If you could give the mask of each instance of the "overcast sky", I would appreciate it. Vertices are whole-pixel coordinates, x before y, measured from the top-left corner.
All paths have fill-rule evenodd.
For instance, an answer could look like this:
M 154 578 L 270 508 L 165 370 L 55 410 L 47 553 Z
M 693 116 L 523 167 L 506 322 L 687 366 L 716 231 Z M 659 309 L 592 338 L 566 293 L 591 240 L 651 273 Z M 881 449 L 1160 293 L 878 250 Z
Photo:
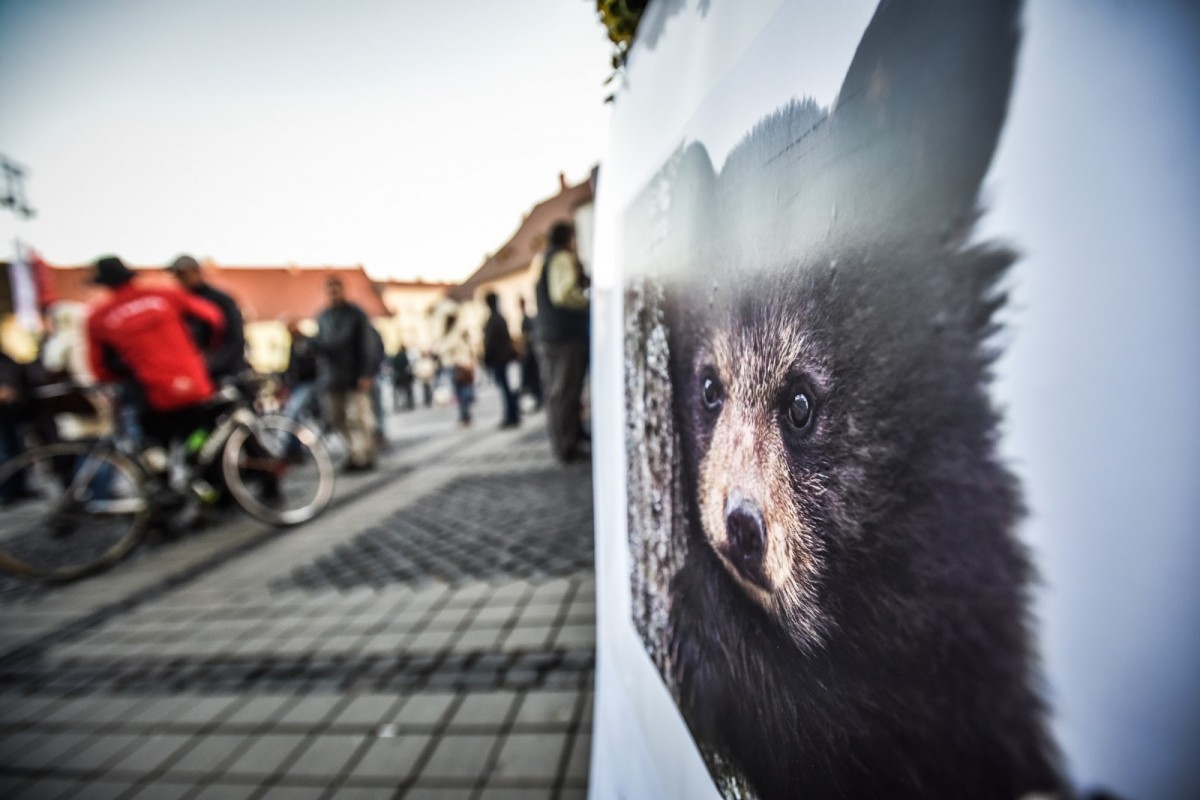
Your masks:
M 610 48 L 589 0 L 114 0 L 0 0 L 0 153 L 28 168 L 27 197 L 39 214 L 28 223 L 0 210 L 0 259 L 10 256 L 14 235 L 39 249 L 50 263 L 84 263 L 111 251 L 140 266 L 165 263 L 183 251 L 225 264 L 362 264 L 375 276 L 462 280 L 514 231 L 525 209 L 557 191 L 559 170 L 577 183 L 603 153 L 610 107 L 604 103 Z

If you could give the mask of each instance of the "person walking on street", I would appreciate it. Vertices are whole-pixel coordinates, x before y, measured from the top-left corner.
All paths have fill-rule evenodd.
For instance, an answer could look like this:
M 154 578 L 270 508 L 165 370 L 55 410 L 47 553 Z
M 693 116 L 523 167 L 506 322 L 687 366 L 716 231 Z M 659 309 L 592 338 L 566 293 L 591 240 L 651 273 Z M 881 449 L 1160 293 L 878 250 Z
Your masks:
M 548 388 L 547 423 L 554 452 L 561 461 L 570 462 L 579 454 L 581 442 L 586 439 L 581 426 L 581 401 L 589 354 L 589 299 L 587 293 L 590 283 L 577 256 L 575 229 L 570 221 L 559 221 L 552 226 L 549 236 L 549 246 L 543 257 L 536 288 L 538 312 L 536 330 Z
M 448 377 L 456 399 L 459 411 L 459 422 L 461 427 L 469 427 L 472 421 L 471 410 L 475 397 L 474 384 L 475 384 L 474 359 L 467 332 L 456 330 L 456 317 L 452 315 L 446 318 L 444 334 L 439 343 L 439 359 Z
M 371 345 L 371 401 L 374 424 L 373 434 L 375 438 L 376 447 L 385 449 L 389 446 L 386 434 L 386 421 L 383 397 L 384 372 L 387 366 L 386 348 L 381 334 L 374 326 L 368 324 L 367 330 Z
M 167 269 L 187 292 L 207 301 L 220 309 L 222 316 L 222 327 L 216 331 L 201 320 L 189 319 L 188 325 L 193 339 L 205 355 L 205 360 L 210 378 L 216 383 L 227 378 L 234 378 L 248 370 L 245 352 L 244 319 L 237 302 L 228 294 L 214 287 L 205 280 L 198 262 L 190 255 L 180 255 Z
M 518 400 L 518 395 L 511 387 L 508 380 L 508 364 L 515 359 L 515 350 L 507 324 L 498 307 L 498 295 L 494 292 L 490 292 L 484 297 L 491 314 L 483 330 L 484 346 L 483 363 L 491 372 L 493 378 L 503 397 L 504 415 L 501 425 L 502 429 L 517 427 L 520 423 Z
M 301 420 L 306 412 L 311 412 L 315 416 L 320 416 L 320 405 L 317 399 L 318 362 L 315 341 L 301 331 L 297 322 L 293 319 L 287 323 L 287 330 L 291 338 L 288 363 L 282 379 L 288 393 L 282 413 L 289 418 L 295 421 Z
M 0 349 L 0 464 L 19 455 L 24 451 L 24 429 L 28 419 L 29 393 L 24 367 L 4 351 Z M 32 496 L 32 492 L 28 487 L 26 470 L 20 470 L 0 484 L 0 505 L 7 505 Z
M 401 398 L 404 398 L 403 410 L 414 411 L 415 403 L 413 387 L 414 381 L 414 371 L 406 348 L 402 342 L 392 358 L 393 394 L 393 408 L 397 411 L 401 410 Z
M 350 459 L 346 470 L 359 471 L 373 469 L 375 465 L 375 426 L 371 394 L 376 361 L 368 316 L 360 307 L 346 299 L 342 282 L 334 275 L 325 280 L 329 306 L 318 316 L 318 332 L 314 342 L 319 357 L 320 379 L 327 393 L 328 407 L 332 424 L 345 438 L 350 448 Z
M 434 353 L 428 350 L 423 352 L 418 359 L 414 368 L 414 378 L 421 383 L 422 393 L 422 403 L 425 408 L 432 408 L 434 399 L 434 385 L 439 369 Z
M 520 297 L 519 302 L 522 319 L 521 327 L 523 350 L 521 358 L 521 391 L 530 393 L 535 402 L 535 410 L 541 410 L 543 406 L 543 391 L 538 358 L 536 340 L 536 317 L 528 314 L 525 297 Z

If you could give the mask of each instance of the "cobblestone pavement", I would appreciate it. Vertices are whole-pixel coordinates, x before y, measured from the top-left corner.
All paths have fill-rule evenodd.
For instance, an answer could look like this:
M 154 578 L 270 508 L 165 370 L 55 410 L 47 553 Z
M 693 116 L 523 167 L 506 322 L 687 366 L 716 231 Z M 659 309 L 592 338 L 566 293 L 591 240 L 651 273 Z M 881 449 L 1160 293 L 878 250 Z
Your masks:
M 392 418 L 393 446 L 376 473 L 340 478 L 334 505 L 319 521 L 281 533 L 238 516 L 184 540 L 148 544 L 109 572 L 74 584 L 50 587 L 0 578 L 0 798 L 195 799 L 286 798 L 583 798 L 586 794 L 590 740 L 595 604 L 592 572 L 591 481 L 587 465 L 560 467 L 550 458 L 541 415 L 530 416 L 520 430 L 497 432 L 498 408 L 493 392 L 483 391 L 476 429 L 458 430 L 451 409 L 420 411 Z

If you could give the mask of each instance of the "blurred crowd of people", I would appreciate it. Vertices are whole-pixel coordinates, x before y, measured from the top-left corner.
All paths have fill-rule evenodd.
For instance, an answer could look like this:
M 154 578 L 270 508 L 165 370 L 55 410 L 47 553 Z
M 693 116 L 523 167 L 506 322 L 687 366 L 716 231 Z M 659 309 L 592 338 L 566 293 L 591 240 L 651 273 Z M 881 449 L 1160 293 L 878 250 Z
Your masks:
M 365 311 L 347 297 L 341 280 L 333 274 L 325 282 L 327 304 L 317 315 L 314 335 L 307 335 L 295 319 L 286 325 L 291 338 L 287 368 L 280 377 L 284 415 L 340 433 L 349 447 L 348 471 L 374 470 L 380 448 L 386 446 L 384 388 L 391 387 L 391 411 L 406 411 L 438 404 L 456 403 L 460 425 L 471 426 L 479 366 L 500 392 L 503 405 L 502 429 L 520 426 L 523 394 L 536 411 L 544 408 L 553 451 L 564 463 L 588 452 L 582 396 L 588 364 L 589 280 L 578 257 L 573 224 L 561 220 L 548 231 L 549 246 L 533 263 L 537 316 L 527 313 L 525 298 L 520 298 L 521 328 L 515 340 L 494 292 L 484 298 L 490 314 L 481 332 L 482 353 L 476 351 L 471 333 L 457 315 L 446 316 L 442 333 L 432 348 L 414 354 L 402 344 L 391 355 Z M 165 268 L 177 281 L 176 286 L 147 282 L 115 256 L 100 257 L 93 266 L 92 282 L 108 291 L 92 308 L 61 302 L 50 309 L 36 361 L 25 365 L 0 352 L 0 461 L 18 455 L 30 440 L 45 442 L 87 434 L 111 423 L 114 413 L 132 439 L 168 444 L 212 423 L 212 401 L 220 386 L 249 371 L 243 315 L 236 298 L 207 282 L 198 260 L 183 254 Z M 53 400 L 55 385 L 86 385 L 97 381 L 118 387 L 116 409 L 68 407 Z M 0 502 L 19 497 L 23 488 L 0 486 Z M 510 382 L 510 366 L 519 365 L 519 385 Z

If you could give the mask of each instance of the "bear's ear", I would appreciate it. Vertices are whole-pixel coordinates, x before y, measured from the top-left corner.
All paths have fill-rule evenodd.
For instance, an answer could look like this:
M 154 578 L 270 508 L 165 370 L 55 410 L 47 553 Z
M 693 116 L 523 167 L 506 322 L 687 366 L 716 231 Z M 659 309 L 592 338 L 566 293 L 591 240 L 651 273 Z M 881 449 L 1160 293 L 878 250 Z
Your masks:
M 765 120 L 730 155 L 720 179 L 721 209 L 742 209 L 739 216 L 722 212 L 716 222 L 731 237 L 729 252 L 767 264 L 786 263 L 798 253 L 841 253 L 850 250 L 870 250 L 885 242 L 906 241 L 928 246 L 943 243 L 972 224 L 977 213 L 979 189 L 989 167 L 1006 116 L 1019 40 L 1020 0 L 886 0 L 880 3 L 861 39 L 832 108 L 825 114 L 814 113 L 811 103 L 793 103 Z M 739 224 L 726 226 L 726 216 Z
M 833 164 L 843 164 L 838 183 L 838 204 L 846 210 L 844 235 L 869 241 L 917 234 L 943 241 L 975 220 L 980 185 L 988 169 L 1006 116 L 1019 40 L 1019 0 L 892 0 L 881 3 L 863 36 L 843 82 L 829 122 Z

